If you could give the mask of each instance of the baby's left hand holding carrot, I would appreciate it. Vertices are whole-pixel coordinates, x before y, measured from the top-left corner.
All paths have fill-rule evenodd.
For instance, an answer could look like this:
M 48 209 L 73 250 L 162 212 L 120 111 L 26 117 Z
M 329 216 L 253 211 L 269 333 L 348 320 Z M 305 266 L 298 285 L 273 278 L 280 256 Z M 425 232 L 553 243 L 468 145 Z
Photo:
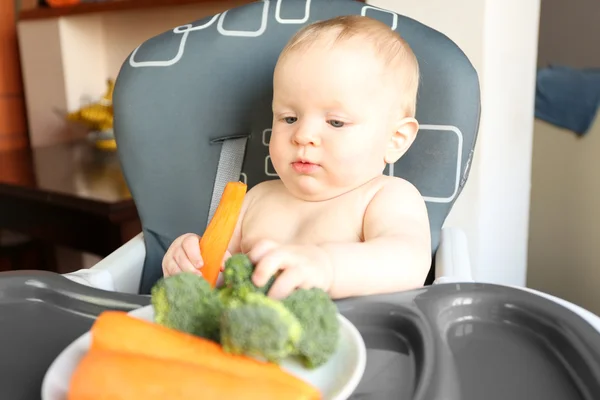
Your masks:
M 169 247 L 163 259 L 162 265 L 163 275 L 167 277 L 183 272 L 192 272 L 201 275 L 201 267 L 204 265 L 199 245 L 201 237 L 194 233 L 186 233 L 176 238 Z M 223 262 L 232 255 L 228 252 L 226 252 Z

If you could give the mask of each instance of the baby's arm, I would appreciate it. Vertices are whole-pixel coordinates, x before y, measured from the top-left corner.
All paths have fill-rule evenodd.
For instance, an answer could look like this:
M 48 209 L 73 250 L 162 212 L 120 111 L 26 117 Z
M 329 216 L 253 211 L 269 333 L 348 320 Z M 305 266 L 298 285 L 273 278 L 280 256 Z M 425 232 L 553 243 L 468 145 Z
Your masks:
M 332 298 L 337 298 L 391 292 L 410 289 L 422 286 L 431 265 L 431 250 L 430 227 L 426 207 L 421 195 L 416 188 L 409 183 L 399 179 L 390 179 L 372 199 L 366 210 L 363 227 L 364 243 L 334 243 L 321 246 L 326 252 L 331 262 L 332 280 L 329 292 Z

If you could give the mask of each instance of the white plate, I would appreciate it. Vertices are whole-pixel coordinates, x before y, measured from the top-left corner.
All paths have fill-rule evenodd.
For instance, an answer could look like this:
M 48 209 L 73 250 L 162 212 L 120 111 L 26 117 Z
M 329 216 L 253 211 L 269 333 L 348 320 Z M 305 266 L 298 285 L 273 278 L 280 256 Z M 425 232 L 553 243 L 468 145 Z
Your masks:
M 311 384 L 320 390 L 324 400 L 345 400 L 352 394 L 360 381 L 364 372 L 366 364 L 366 348 L 362 337 L 354 325 L 343 316 L 338 314 L 340 322 L 340 342 L 337 351 L 325 365 L 313 370 L 309 370 L 301 366 L 299 362 L 291 358 L 284 360 L 281 364 L 282 368 Z M 67 347 L 63 351 L 54 361 L 46 373 L 42 385 L 42 400 L 66 400 L 70 378 L 82 357 L 86 354 L 90 345 L 90 333 L 86 332 Z M 131 315 L 145 320 L 152 321 L 154 316 L 152 306 L 147 306 L 130 312 Z

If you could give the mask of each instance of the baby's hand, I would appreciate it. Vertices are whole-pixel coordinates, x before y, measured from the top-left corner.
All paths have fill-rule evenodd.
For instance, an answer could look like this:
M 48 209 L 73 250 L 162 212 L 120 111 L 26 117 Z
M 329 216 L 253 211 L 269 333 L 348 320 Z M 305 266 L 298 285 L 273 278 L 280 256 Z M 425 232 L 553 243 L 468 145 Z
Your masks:
M 163 273 L 165 277 L 174 275 L 184 271 L 188 272 L 192 272 L 200 274 L 199 268 L 203 265 L 199 244 L 200 236 L 192 233 L 187 233 L 175 239 L 167 251 L 163 259 L 162 265 Z
M 247 255 L 256 266 L 252 279 L 256 286 L 264 286 L 273 275 L 281 271 L 267 295 L 273 298 L 281 299 L 286 297 L 298 288 L 308 289 L 313 288 L 319 288 L 328 291 L 332 283 L 333 278 L 332 274 L 333 268 L 326 251 L 316 245 L 280 245 L 271 241 L 261 241 L 255 245 Z
M 184 271 L 196 273 L 201 275 L 201 268 L 203 264 L 199 243 L 201 237 L 192 233 L 187 233 L 175 239 L 167 251 L 163 259 L 162 265 L 163 273 L 165 277 L 174 275 Z M 231 256 L 228 251 L 226 253 L 223 262 Z M 222 265 L 221 270 L 224 269 Z

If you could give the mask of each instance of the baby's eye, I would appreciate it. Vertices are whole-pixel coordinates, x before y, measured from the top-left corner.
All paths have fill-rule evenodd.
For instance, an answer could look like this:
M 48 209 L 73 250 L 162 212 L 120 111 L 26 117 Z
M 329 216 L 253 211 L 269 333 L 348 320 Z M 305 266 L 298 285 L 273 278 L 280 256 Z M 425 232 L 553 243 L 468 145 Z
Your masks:
M 297 117 L 285 117 L 284 120 L 287 124 L 292 124 L 296 122 L 297 121 Z
M 340 128 L 344 126 L 344 122 L 337 120 L 329 120 L 328 123 L 332 126 L 336 128 Z

